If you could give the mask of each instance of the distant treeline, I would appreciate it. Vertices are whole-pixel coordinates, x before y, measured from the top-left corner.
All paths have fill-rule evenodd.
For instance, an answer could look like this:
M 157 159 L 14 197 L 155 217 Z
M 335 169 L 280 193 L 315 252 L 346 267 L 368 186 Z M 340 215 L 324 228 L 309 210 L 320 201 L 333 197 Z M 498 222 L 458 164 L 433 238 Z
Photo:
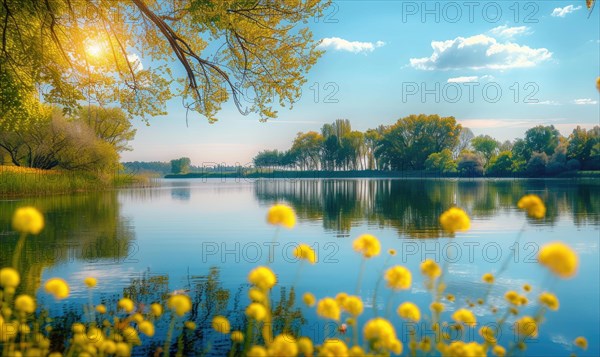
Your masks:
M 146 162 L 140 161 L 126 162 L 120 163 L 123 165 L 125 172 L 135 174 L 143 173 L 146 174 L 156 174 L 162 176 L 170 174 L 204 173 L 213 172 L 215 173 L 220 172 L 234 172 L 240 169 L 238 167 L 222 166 L 196 166 L 190 164 L 190 158 L 185 158 L 175 159 L 168 162 L 162 162 L 158 161 Z
M 255 167 L 279 170 L 304 170 L 348 171 L 352 170 L 413 171 L 427 171 L 450 175 L 479 176 L 556 176 L 566 171 L 587 170 L 600 170 L 600 125 L 588 130 L 577 126 L 568 137 L 563 137 L 554 126 L 536 126 L 526 131 L 525 137 L 502 143 L 487 135 L 474 136 L 471 130 L 458 124 L 454 118 L 420 114 L 407 116 L 390 125 L 382 125 L 364 132 L 352 130 L 350 122 L 345 119 L 339 119 L 332 123 L 323 125 L 320 132 L 311 131 L 298 133 L 290 148 L 286 151 L 266 150 L 259 153 L 253 159 Z

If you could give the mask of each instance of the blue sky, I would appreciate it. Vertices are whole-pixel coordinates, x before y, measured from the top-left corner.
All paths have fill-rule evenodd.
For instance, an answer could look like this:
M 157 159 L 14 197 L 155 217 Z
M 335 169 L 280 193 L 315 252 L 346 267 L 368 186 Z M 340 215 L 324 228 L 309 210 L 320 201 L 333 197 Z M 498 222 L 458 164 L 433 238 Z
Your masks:
M 167 104 L 168 115 L 150 119 L 150 127 L 136 119 L 137 136 L 131 144 L 133 151 L 122 154 L 122 161 L 166 161 L 183 156 L 190 157 L 194 165 L 217 163 L 246 165 L 258 151 L 265 149 L 287 149 L 299 131 L 318 131 L 322 125 L 340 118 L 350 119 L 353 129 L 361 130 L 394 123 L 399 118 L 416 113 L 436 114 L 455 117 L 459 123 L 472 129 L 475 134 L 489 134 L 500 140 L 522 137 L 525 130 L 536 125 L 554 125 L 566 136 L 577 125 L 588 127 L 600 124 L 599 97 L 595 84 L 600 64 L 600 8 L 596 7 L 590 17 L 583 1 L 483 1 L 448 2 L 444 1 L 334 1 L 323 17 L 309 21 L 310 27 L 326 52 L 308 74 L 302 97 L 292 110 L 278 107 L 279 117 L 266 123 L 260 123 L 255 115 L 243 116 L 231 105 L 225 105 L 216 124 L 208 124 L 205 118 L 191 113 L 186 127 L 185 112 L 178 98 Z M 181 73 L 180 65 L 174 64 L 174 73 Z

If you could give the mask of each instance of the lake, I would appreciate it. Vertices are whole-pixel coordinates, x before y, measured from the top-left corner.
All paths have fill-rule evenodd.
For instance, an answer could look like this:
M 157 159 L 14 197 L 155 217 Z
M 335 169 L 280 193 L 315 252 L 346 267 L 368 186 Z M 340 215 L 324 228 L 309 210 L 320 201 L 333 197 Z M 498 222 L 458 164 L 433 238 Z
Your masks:
M 277 180 L 192 179 L 188 180 L 161 180 L 157 187 L 0 201 L 0 225 L 1 267 L 10 265 L 17 235 L 10 231 L 10 218 L 15 207 L 32 204 L 42 210 L 48 222 L 40 236 L 28 237 L 19 268 L 23 273 L 22 291 L 33 293 L 50 277 L 62 277 L 70 283 L 72 300 L 50 304 L 56 315 L 86 301 L 88 294 L 82 279 L 87 276 L 98 277 L 99 285 L 96 301 L 116 299 L 124 290 L 145 296 L 198 286 L 205 287 L 202 291 L 192 290 L 202 302 L 218 305 L 234 319 L 246 303 L 246 276 L 253 267 L 265 264 L 271 252 L 274 258 L 270 266 L 278 275 L 278 286 L 294 287 L 298 295 L 310 291 L 320 298 L 341 292 L 356 293 L 362 258 L 352 250 L 352 239 L 367 232 L 379 237 L 383 254 L 366 262 L 359 293 L 365 301 L 365 312 L 359 320 L 362 324 L 374 314 L 384 315 L 391 306 L 399 335 L 406 342 L 406 330 L 395 313 L 396 305 L 409 299 L 426 311 L 431 300 L 419 271 L 419 263 L 426 258 L 432 258 L 444 266 L 447 291 L 455 296 L 455 303 L 446 302 L 445 318 L 456 309 L 487 294 L 488 285 L 480 280 L 484 273 L 497 272 L 508 258 L 509 265 L 498 276 L 487 301 L 501 310 L 507 308 L 502 296 L 508 290 L 522 291 L 523 283 L 531 284 L 530 301 L 523 311 L 533 314 L 537 308 L 537 295 L 544 290 L 554 291 L 560 300 L 560 310 L 548 312 L 538 338 L 529 341 L 526 355 L 600 355 L 600 265 L 599 261 L 600 219 L 600 182 L 565 180 L 456 180 L 434 179 Z M 575 249 L 580 258 L 579 273 L 572 279 L 562 281 L 552 277 L 535 261 L 541 245 L 559 239 Z M 398 251 L 387 263 L 404 265 L 413 272 L 412 289 L 391 295 L 382 282 L 373 303 L 374 289 L 388 258 L 387 249 Z M 453 204 L 465 209 L 471 217 L 471 230 L 451 237 L 440 231 L 438 216 Z M 295 209 L 299 222 L 293 230 L 278 229 L 265 223 L 267 209 L 276 202 L 285 202 Z M 526 193 L 538 194 L 547 204 L 547 217 L 539 221 L 529 219 L 516 206 L 517 201 Z M 323 320 L 318 319 L 315 312 L 298 303 L 306 323 L 301 328 L 303 335 L 323 339 Z M 292 256 L 293 249 L 300 243 L 308 243 L 317 251 L 318 261 L 315 266 L 301 264 Z M 494 320 L 489 307 L 476 305 L 473 309 L 480 323 Z M 588 337 L 589 347 L 585 353 L 573 346 L 572 339 L 581 335 Z M 514 332 L 508 324 L 499 339 L 507 344 L 514 339 Z M 52 301 L 45 293 L 38 291 L 38 300 Z M 521 239 L 514 241 L 522 228 Z

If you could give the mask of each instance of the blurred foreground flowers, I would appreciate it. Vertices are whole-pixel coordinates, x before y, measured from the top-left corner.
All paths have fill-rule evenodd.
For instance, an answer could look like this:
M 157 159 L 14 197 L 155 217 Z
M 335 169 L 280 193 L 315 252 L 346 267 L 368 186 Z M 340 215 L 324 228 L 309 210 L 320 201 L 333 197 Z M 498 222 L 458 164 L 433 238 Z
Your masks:
M 230 356 L 374 356 L 401 355 L 482 356 L 491 354 L 497 356 L 522 354 L 530 340 L 538 336 L 547 312 L 559 310 L 559 298 L 550 291 L 545 291 L 534 297 L 529 284 L 523 286 L 524 294 L 514 290 L 504 292 L 505 307 L 495 306 L 487 294 L 462 302 L 446 292 L 445 274 L 449 272 L 434 260 L 426 259 L 419 264 L 425 287 L 432 299 L 428 309 L 420 309 L 418 305 L 405 299 L 409 293 L 404 293 L 402 303 L 382 312 L 375 309 L 372 317 L 363 316 L 368 302 L 360 294 L 360 276 L 356 295 L 345 293 L 318 298 L 312 292 L 303 292 L 302 300 L 307 308 L 314 308 L 317 316 L 323 319 L 324 339 L 302 336 L 273 300 L 272 292 L 278 282 L 277 274 L 267 265 L 255 267 L 247 275 L 249 303 L 242 309 L 243 321 L 230 321 L 226 315 L 213 315 L 208 323 L 215 336 L 227 336 L 226 348 Z M 22 278 L 16 268 L 6 267 L 0 270 L 0 348 L 3 356 L 129 356 L 144 342 L 150 343 L 154 356 L 169 356 L 172 351 L 181 356 L 184 336 L 206 326 L 200 326 L 188 318 L 202 314 L 210 315 L 210 306 L 197 306 L 187 294 L 177 292 L 147 306 L 131 296 L 123 296 L 112 304 L 93 305 L 92 291 L 106 282 L 88 276 L 83 282 L 89 291 L 90 301 L 84 308 L 89 317 L 72 323 L 69 330 L 61 332 L 62 340 L 50 339 L 55 327 L 42 306 L 38 307 L 34 296 L 16 293 Z M 579 258 L 570 247 L 560 242 L 553 242 L 542 247 L 539 253 L 539 263 L 558 279 L 572 278 L 577 272 Z M 390 297 L 413 288 L 413 275 L 409 268 L 399 265 L 386 266 L 381 272 Z M 16 210 L 13 220 L 13 228 L 21 234 L 21 241 L 28 234 L 38 234 L 44 227 L 43 215 L 34 208 L 27 207 Z M 362 268 L 381 252 L 381 245 L 376 237 L 370 234 L 363 234 L 354 240 L 352 247 Z M 470 229 L 470 219 L 465 211 L 453 206 L 439 217 L 441 228 L 450 235 Z M 296 223 L 295 213 L 291 207 L 278 203 L 267 212 L 267 223 L 292 229 Z M 526 211 L 528 216 L 538 219 L 544 218 L 545 207 L 539 196 L 527 195 L 518 202 L 518 207 Z M 57 277 L 43 282 L 44 290 L 58 300 L 67 299 L 71 290 L 66 281 Z M 299 260 L 317 264 L 316 254 L 310 246 L 301 243 L 293 253 Z M 474 312 L 475 305 L 488 309 L 495 319 L 494 323 L 481 326 Z M 509 317 L 513 321 L 514 341 L 500 339 L 503 329 L 509 325 Z M 481 279 L 491 290 L 500 272 L 484 274 Z M 538 301 L 538 310 L 533 314 L 526 314 L 521 310 L 532 302 Z M 572 344 L 585 350 L 589 342 L 580 335 Z M 416 323 L 425 324 L 432 333 L 424 335 L 417 333 Z M 164 332 L 155 326 L 162 318 L 168 321 L 168 329 Z M 466 329 L 477 329 L 478 333 L 470 335 L 455 334 Z M 287 306 L 294 305 L 293 288 Z M 400 333 L 396 328 L 401 324 L 409 329 Z M 449 304 L 453 305 L 452 313 L 446 311 Z M 210 338 L 205 348 L 211 350 Z M 388 255 L 395 257 L 395 250 Z

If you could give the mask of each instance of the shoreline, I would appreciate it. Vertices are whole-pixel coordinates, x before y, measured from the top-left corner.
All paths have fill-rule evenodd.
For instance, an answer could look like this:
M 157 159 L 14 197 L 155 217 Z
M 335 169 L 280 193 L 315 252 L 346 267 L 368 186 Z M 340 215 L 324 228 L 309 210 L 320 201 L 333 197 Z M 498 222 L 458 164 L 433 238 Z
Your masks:
M 523 175 L 483 176 L 451 174 L 446 174 L 435 172 L 413 170 L 415 171 L 374 171 L 370 170 L 350 171 L 323 171 L 319 170 L 303 171 L 280 171 L 276 170 L 267 172 L 247 172 L 239 171 L 215 172 L 198 172 L 182 174 L 168 174 L 163 176 L 164 179 L 190 179 L 201 178 L 206 179 L 211 178 L 224 179 L 228 178 L 235 179 L 257 179 L 261 178 L 272 179 L 344 179 L 367 178 L 392 179 L 434 179 L 438 178 L 443 179 L 447 179 L 451 178 L 458 179 L 586 179 L 590 178 L 595 179 L 600 179 L 600 171 L 570 171 L 564 172 L 558 175 L 531 176 Z

